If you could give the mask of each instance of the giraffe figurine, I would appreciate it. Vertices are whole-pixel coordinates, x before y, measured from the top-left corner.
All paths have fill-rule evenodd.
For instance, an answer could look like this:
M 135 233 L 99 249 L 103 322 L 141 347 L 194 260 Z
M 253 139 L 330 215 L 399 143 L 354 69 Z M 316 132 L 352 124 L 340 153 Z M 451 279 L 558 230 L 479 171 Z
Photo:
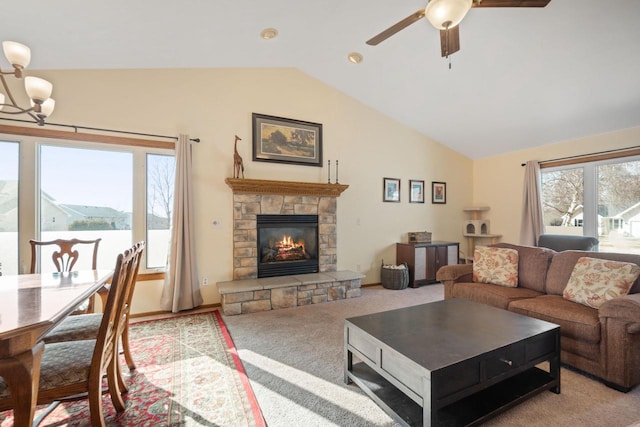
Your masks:
M 240 174 L 242 174 L 242 178 L 244 178 L 244 169 L 243 160 L 241 156 L 239 154 L 237 150 L 237 142 L 242 139 L 236 135 L 235 137 L 234 148 L 234 178 L 240 178 Z

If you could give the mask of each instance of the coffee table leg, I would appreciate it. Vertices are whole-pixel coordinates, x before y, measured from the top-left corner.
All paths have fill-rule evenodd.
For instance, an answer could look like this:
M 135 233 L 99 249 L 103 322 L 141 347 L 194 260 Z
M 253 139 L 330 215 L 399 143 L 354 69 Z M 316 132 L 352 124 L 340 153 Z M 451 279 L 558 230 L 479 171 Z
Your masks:
M 557 379 L 557 386 L 550 390 L 559 395 L 561 391 L 561 371 L 560 367 L 561 365 L 560 360 L 560 356 L 555 357 L 550 360 L 550 373 L 551 377 Z
M 423 391 L 422 395 L 423 401 L 423 427 L 429 427 L 438 425 L 437 418 L 437 412 L 433 407 L 432 397 L 431 390 L 431 383 L 430 379 L 426 377 L 422 377 L 422 385 Z
M 560 333 L 556 331 L 556 355 L 549 360 L 549 372 L 551 377 L 557 380 L 557 386 L 550 390 L 557 394 L 560 394 L 561 388 L 560 386 L 561 382 L 561 364 L 560 337 Z
M 344 381 L 347 385 L 348 384 L 352 383 L 348 376 L 348 372 L 352 370 L 353 364 L 353 356 L 351 352 L 347 350 L 346 351 L 345 363 L 344 376 Z
M 344 382 L 348 384 L 352 383 L 348 376 L 348 372 L 352 370 L 353 366 L 353 357 L 352 353 L 348 349 L 348 327 L 345 326 L 344 331 L 344 341 L 343 339 L 344 345 Z

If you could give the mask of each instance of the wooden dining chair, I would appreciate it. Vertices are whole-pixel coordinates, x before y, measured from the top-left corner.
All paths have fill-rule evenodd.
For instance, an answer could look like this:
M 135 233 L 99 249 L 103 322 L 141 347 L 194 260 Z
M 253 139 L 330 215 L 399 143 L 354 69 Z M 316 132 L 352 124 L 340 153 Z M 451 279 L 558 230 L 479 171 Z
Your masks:
M 117 413 L 125 411 L 125 404 L 119 387 L 118 348 L 118 340 L 121 324 L 125 319 L 124 311 L 127 294 L 133 284 L 144 245 L 134 245 L 131 249 L 127 249 L 123 254 L 118 255 L 111 284 L 97 336 L 93 339 L 45 344 L 41 362 L 39 387 L 37 404 L 51 404 L 44 413 L 49 414 L 61 400 L 69 400 L 88 394 L 91 422 L 92 426 L 105 426 L 102 404 L 102 380 L 106 373 L 109 394 Z M 0 410 L 13 409 L 14 404 L 6 383 L 0 377 Z
M 44 341 L 46 343 L 73 341 L 91 339 L 97 335 L 103 316 L 101 313 L 92 313 L 67 317 L 45 336 Z M 129 342 L 129 323 L 131 304 L 135 288 L 139 266 L 139 262 L 132 274 L 132 283 L 124 299 L 124 307 L 123 312 L 124 320 L 120 324 L 119 331 L 119 335 L 125 360 L 129 370 L 135 370 L 136 368 L 131 352 Z M 145 247 L 145 241 L 140 241 L 133 246 L 141 255 Z M 127 387 L 121 379 L 120 388 L 125 391 Z
M 78 247 L 83 245 L 92 251 L 92 258 L 91 269 L 97 269 L 97 259 L 98 249 L 101 238 L 90 240 L 83 240 L 74 238 L 69 240 L 65 239 L 57 239 L 50 241 L 40 241 L 32 239 L 29 242 L 31 246 L 31 257 L 30 274 L 36 273 L 36 269 L 38 254 L 38 249 L 47 246 L 54 246 L 54 251 L 51 257 L 57 272 L 67 272 L 72 271 L 79 258 L 79 254 Z M 94 297 L 91 297 L 89 300 L 81 304 L 74 312 L 74 314 L 92 313 L 94 310 Z

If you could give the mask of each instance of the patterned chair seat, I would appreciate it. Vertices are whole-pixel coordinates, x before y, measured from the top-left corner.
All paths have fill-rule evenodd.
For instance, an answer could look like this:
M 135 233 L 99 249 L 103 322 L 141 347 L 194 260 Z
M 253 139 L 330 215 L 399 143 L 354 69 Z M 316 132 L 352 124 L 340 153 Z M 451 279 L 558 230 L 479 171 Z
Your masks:
M 93 313 L 89 314 L 71 316 L 66 318 L 45 336 L 44 341 L 46 344 L 60 342 L 82 340 L 94 339 L 97 335 L 102 319 L 102 313 Z
M 41 363 L 40 382 L 39 390 L 44 391 L 76 384 L 88 381 L 92 357 L 95 348 L 96 340 L 83 340 L 79 341 L 46 344 Z M 7 385 L 0 376 L 0 399 L 10 398 L 10 394 Z

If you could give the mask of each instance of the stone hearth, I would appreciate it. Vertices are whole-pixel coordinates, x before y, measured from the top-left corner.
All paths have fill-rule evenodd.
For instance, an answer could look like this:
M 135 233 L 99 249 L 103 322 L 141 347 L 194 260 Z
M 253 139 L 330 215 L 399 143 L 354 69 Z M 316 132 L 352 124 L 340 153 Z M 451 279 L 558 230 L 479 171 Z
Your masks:
M 238 280 L 216 283 L 222 298 L 222 310 L 225 315 L 234 315 L 280 309 L 329 302 L 342 299 L 358 297 L 361 295 L 361 281 L 364 275 L 353 271 L 337 271 L 322 273 L 313 273 L 300 275 Z

